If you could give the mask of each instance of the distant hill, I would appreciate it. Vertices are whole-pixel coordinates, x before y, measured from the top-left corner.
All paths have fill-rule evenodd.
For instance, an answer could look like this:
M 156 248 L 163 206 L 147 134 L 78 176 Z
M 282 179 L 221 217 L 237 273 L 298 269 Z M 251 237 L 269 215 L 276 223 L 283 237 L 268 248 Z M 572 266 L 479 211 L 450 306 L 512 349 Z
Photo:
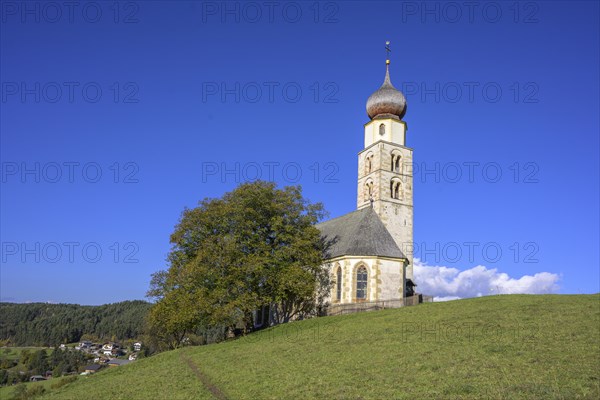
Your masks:
M 179 349 L 140 360 L 126 366 L 107 369 L 54 390 L 46 382 L 47 391 L 40 399 L 227 399 L 554 399 L 600 399 L 600 295 L 502 295 L 333 317 L 319 318 L 282 325 L 219 344 Z
M 78 342 L 83 334 L 88 334 L 107 339 L 114 337 L 119 340 L 134 338 L 138 337 L 142 332 L 144 319 L 152 304 L 142 301 L 125 301 L 117 303 L 98 306 L 84 306 L 72 304 L 58 304 L 36 303 L 21 304 L 11 303 L 0 303 L 0 340 L 10 340 L 10 345 L 17 346 L 53 346 L 63 343 Z

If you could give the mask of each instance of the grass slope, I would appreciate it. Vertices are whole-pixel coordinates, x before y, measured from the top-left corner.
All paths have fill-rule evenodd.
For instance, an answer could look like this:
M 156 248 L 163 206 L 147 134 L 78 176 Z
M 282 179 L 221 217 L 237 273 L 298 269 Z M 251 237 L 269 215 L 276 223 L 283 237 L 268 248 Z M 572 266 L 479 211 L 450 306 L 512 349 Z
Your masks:
M 484 398 L 501 399 L 600 399 L 600 295 L 507 295 L 419 305 L 414 307 L 300 321 L 268 329 L 240 339 L 214 345 L 185 348 L 140 360 L 127 366 L 107 370 L 46 393 L 41 399 L 205 399 L 218 398 L 241 399 L 302 399 L 307 398 L 350 399 L 413 399 L 417 398 L 464 399 Z

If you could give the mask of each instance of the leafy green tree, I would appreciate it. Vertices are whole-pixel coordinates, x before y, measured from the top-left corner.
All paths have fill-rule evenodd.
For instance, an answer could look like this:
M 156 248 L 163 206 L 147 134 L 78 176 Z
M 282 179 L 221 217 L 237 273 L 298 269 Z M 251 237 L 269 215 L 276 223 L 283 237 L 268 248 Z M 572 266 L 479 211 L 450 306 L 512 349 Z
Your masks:
M 7 383 L 7 385 L 12 385 L 22 381 L 22 378 L 28 376 L 25 374 L 19 374 L 19 372 L 15 370 L 10 370 L 8 374 Z
M 20 362 L 25 365 L 28 365 L 30 362 L 30 358 L 33 357 L 33 353 L 31 353 L 29 349 L 25 349 L 21 351 L 20 356 Z
M 277 189 L 273 183 L 259 181 L 242 185 L 218 199 L 204 199 L 197 208 L 185 210 L 171 238 L 172 249 L 168 257 L 169 269 L 153 274 L 148 296 L 157 300 L 149 314 L 149 324 L 172 347 L 178 347 L 187 333 L 192 333 L 200 327 L 239 326 L 251 327 L 252 312 L 262 306 L 268 305 L 276 309 L 277 323 L 316 312 L 329 288 L 328 274 L 323 262 L 327 247 L 314 225 L 325 215 L 321 203 L 312 204 L 302 197 L 301 188 L 294 186 Z
M 44 374 L 48 367 L 48 359 L 46 350 L 42 349 L 34 352 L 28 359 L 27 363 L 25 364 L 28 370 L 32 371 L 33 374 Z
M 66 370 L 64 362 L 61 361 L 55 366 L 52 372 L 53 374 L 53 378 L 60 377 L 64 374 Z
M 9 358 L 0 358 L 0 369 L 9 369 L 13 367 L 17 364 L 17 361 L 13 359 Z
M 193 296 L 189 295 L 181 289 L 171 291 L 167 294 L 151 309 L 148 319 L 148 326 L 147 330 L 152 339 L 157 341 L 155 343 L 150 342 L 160 350 L 171 349 L 178 347 L 184 339 L 187 332 L 192 331 L 197 320 L 192 314 L 196 308 L 192 301 Z
M 8 371 L 5 369 L 0 369 L 0 386 L 1 386 L 5 385 L 8 381 Z

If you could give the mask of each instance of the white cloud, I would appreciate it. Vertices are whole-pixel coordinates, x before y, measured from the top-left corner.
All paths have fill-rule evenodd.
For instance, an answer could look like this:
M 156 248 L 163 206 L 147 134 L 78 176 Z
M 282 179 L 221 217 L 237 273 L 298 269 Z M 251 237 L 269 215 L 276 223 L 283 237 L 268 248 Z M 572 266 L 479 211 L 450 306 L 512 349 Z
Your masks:
M 458 269 L 444 266 L 430 266 L 415 258 L 414 263 L 414 276 L 419 293 L 435 296 L 435 301 L 443 301 L 497 294 L 535 294 L 554 293 L 558 291 L 559 287 L 557 283 L 560 278 L 556 273 L 542 272 L 532 275 L 525 275 L 519 278 L 511 278 L 508 274 L 499 272 L 496 268 L 489 269 L 481 265 L 462 271 Z
M 448 301 L 461 299 L 461 297 L 457 296 L 445 296 L 439 297 L 441 296 L 437 296 L 433 299 L 437 302 L 443 302 Z

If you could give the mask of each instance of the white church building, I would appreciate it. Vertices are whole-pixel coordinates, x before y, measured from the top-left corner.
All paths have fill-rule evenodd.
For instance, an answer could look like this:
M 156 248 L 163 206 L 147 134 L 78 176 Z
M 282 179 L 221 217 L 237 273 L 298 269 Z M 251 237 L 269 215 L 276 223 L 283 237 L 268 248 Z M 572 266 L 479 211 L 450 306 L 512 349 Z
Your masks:
M 357 210 L 342 216 L 321 223 L 316 226 L 331 246 L 326 263 L 331 269 L 332 289 L 328 301 L 332 306 L 368 302 L 391 302 L 404 299 L 414 294 L 413 270 L 413 196 L 412 149 L 408 147 L 406 141 L 407 125 L 403 120 L 407 107 L 404 95 L 392 85 L 389 72 L 390 64 L 389 58 L 386 62 L 386 73 L 383 85 L 369 97 L 366 106 L 367 114 L 370 120 L 364 126 L 364 148 L 358 155 L 358 185 Z

